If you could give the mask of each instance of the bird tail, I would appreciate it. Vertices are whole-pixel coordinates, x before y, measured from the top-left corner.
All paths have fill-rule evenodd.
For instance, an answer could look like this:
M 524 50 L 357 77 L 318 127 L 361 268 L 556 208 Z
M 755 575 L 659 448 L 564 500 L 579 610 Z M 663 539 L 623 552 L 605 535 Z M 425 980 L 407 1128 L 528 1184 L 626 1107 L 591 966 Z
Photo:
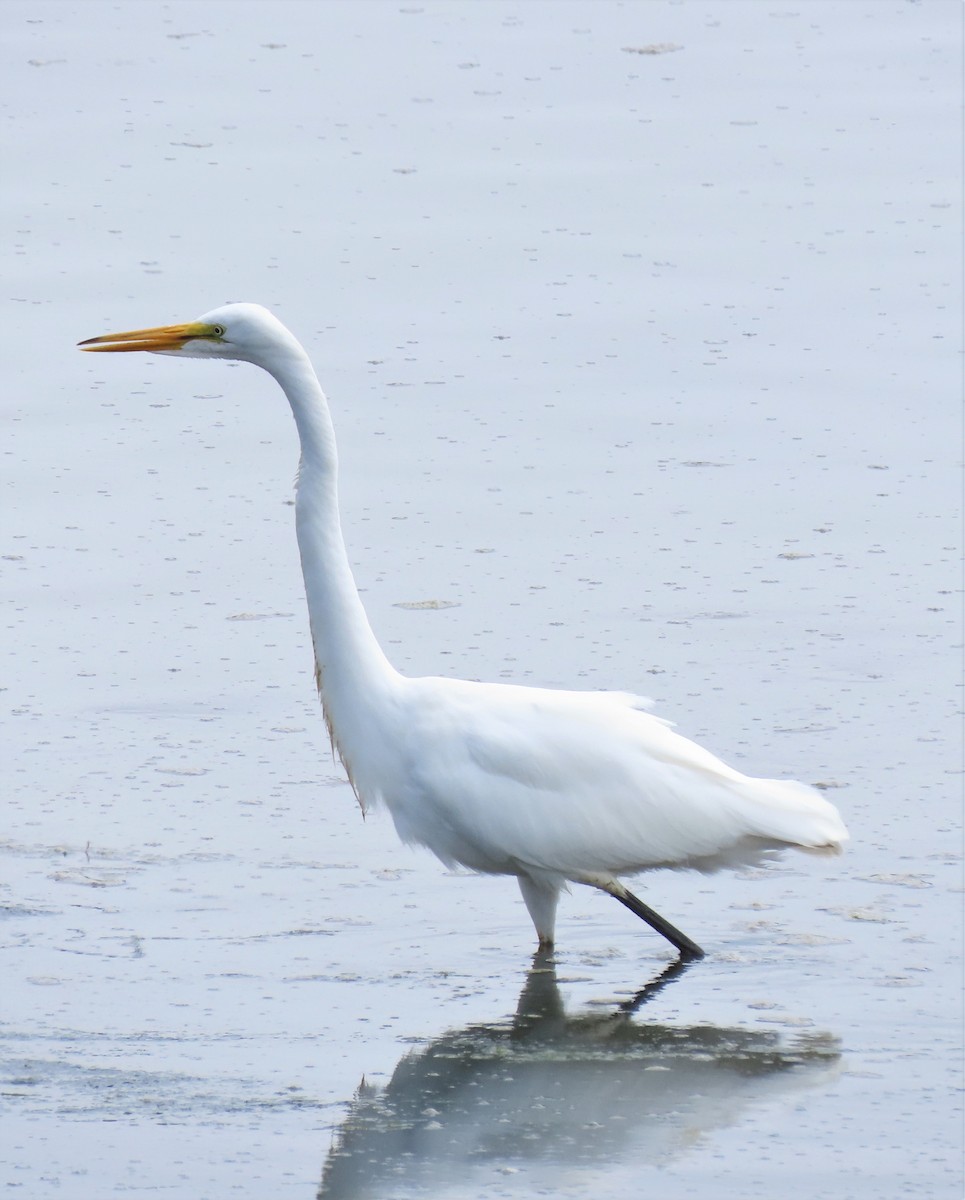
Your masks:
M 785 843 L 813 853 L 838 855 L 849 838 L 849 833 L 837 809 L 814 788 L 799 782 L 745 777 L 737 787 L 750 827 L 748 831 L 752 836 Z

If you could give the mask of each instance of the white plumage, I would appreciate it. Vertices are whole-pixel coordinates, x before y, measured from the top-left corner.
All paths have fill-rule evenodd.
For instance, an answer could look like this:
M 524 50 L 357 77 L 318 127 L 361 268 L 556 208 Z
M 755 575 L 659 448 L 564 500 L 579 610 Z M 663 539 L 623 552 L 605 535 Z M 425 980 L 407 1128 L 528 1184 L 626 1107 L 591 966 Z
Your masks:
M 330 734 L 362 805 L 385 804 L 403 840 L 428 847 L 446 864 L 516 876 L 543 947 L 553 943 L 557 899 L 569 881 L 605 889 L 670 940 L 685 957 L 700 957 L 701 948 L 627 890 L 620 877 L 659 867 L 710 869 L 754 862 L 784 846 L 836 853 L 849 835 L 836 809 L 815 790 L 797 782 L 751 778 L 739 773 L 647 711 L 650 702 L 628 693 L 562 691 L 431 677 L 408 679 L 390 667 L 373 635 L 357 592 L 342 539 L 337 502 L 337 454 L 328 406 L 308 357 L 297 341 L 266 309 L 246 303 L 219 308 L 191 323 L 93 338 L 80 345 L 96 351 L 144 350 L 185 356 L 245 360 L 265 369 L 278 381 L 290 403 L 302 444 L 295 517 L 316 660 L 316 677 Z

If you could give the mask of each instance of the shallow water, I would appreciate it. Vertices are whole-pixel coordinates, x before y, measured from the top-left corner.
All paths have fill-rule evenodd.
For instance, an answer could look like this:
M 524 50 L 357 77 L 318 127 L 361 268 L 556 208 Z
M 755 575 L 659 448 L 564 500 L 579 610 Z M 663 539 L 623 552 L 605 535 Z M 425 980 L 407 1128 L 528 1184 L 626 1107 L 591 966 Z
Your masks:
M 3 8 L 7 130 L 4 257 L 8 384 L 0 400 L 7 437 L 0 520 L 5 638 L 0 911 L 0 1179 L 25 1194 L 350 1197 L 604 1196 L 655 1189 L 664 1197 L 957 1197 L 962 1193 L 959 434 L 961 8 L 951 3 L 382 4 L 6 4 Z M 283 400 L 258 372 L 136 356 L 91 360 L 72 349 L 82 336 L 187 318 L 239 297 L 272 305 L 308 345 L 331 398 L 342 450 L 344 525 L 368 610 L 391 657 L 405 671 L 644 691 L 685 731 L 749 772 L 821 782 L 844 813 L 855 840 L 841 860 L 789 856 L 769 871 L 647 877 L 644 896 L 709 950 L 708 959 L 671 978 L 667 946 L 608 898 L 580 891 L 562 901 L 555 961 L 531 961 L 532 930 L 513 883 L 450 872 L 399 843 L 383 814 L 363 821 L 327 747 L 315 697 L 290 507 L 296 443 Z

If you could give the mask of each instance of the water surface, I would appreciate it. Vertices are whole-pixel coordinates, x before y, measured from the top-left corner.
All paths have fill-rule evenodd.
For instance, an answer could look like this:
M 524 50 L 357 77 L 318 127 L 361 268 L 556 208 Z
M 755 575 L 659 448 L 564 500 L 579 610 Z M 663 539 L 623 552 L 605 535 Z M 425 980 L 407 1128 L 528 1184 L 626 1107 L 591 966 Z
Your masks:
M 1 515 L 4 614 L 0 1056 L 3 1183 L 33 1196 L 324 1197 L 692 1195 L 723 1197 L 958 1197 L 961 1193 L 961 855 L 959 439 L 961 8 L 955 3 L 568 3 L 84 4 L 7 2 L 3 9 L 6 94 L 4 463 Z M 192 318 L 228 298 L 267 303 L 305 340 L 329 392 L 341 444 L 345 533 L 374 627 L 401 670 L 647 692 L 681 729 L 752 774 L 793 776 L 828 787 L 855 839 L 840 861 L 791 856 L 768 872 L 648 877 L 643 894 L 710 952 L 674 979 L 667 946 L 610 899 L 583 891 L 563 899 L 556 960 L 532 962 L 532 929 L 512 882 L 453 873 L 398 843 L 384 815 L 363 820 L 328 749 L 314 693 L 291 510 L 296 441 L 284 401 L 259 372 L 153 358 L 80 356 L 73 342 L 102 332 Z

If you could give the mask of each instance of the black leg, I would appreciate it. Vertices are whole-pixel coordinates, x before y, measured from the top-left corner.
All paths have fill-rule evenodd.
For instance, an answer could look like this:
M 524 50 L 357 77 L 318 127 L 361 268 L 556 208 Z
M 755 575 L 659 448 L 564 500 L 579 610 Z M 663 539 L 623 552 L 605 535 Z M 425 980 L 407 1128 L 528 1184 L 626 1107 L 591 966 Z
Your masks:
M 636 915 L 647 923 L 676 947 L 682 959 L 688 961 L 704 958 L 704 951 L 694 942 L 622 885 L 617 883 L 613 889 L 605 889 Z

